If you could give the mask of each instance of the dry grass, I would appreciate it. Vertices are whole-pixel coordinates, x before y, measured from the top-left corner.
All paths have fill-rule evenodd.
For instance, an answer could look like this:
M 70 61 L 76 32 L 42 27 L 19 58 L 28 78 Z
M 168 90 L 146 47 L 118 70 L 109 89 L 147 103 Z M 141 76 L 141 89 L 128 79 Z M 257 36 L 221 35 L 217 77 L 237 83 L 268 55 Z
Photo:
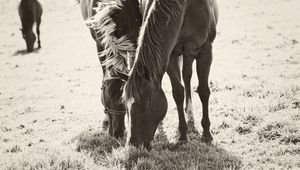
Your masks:
M 214 58 L 210 78 L 211 95 L 210 102 L 211 129 L 214 139 L 213 145 L 207 146 L 200 141 L 201 127 L 201 103 L 197 94 L 193 92 L 193 101 L 195 121 L 195 128 L 190 129 L 189 142 L 181 145 L 176 144 L 177 136 L 178 117 L 168 78 L 164 78 L 163 87 L 169 102 L 169 110 L 153 142 L 153 148 L 149 153 L 141 149 L 124 147 L 124 140 L 118 141 L 98 131 L 104 114 L 99 95 L 101 83 L 101 68 L 97 59 L 95 45 L 81 18 L 78 7 L 72 5 L 73 0 L 67 1 L 53 0 L 45 2 L 45 13 L 41 30 L 43 48 L 31 54 L 24 54 L 25 44 L 18 29 L 20 25 L 15 5 L 16 1 L 2 0 L 0 4 L 0 19 L 3 23 L 0 28 L 0 74 L 0 169 L 120 169 L 124 168 L 139 169 L 286 169 L 300 169 L 300 72 L 299 67 L 300 61 L 299 0 L 276 0 L 272 1 L 254 0 L 241 0 L 219 1 L 220 13 L 217 38 L 214 44 Z M 194 90 L 197 85 L 196 74 L 193 74 L 192 84 Z
M 47 147 L 45 148 L 35 148 L 22 153 L 13 155 L 11 159 L 4 164 L 1 164 L 2 169 L 13 170 L 28 169 L 32 170 L 39 169 L 98 169 L 102 167 L 95 165 L 92 159 L 83 154 L 74 152 L 70 149 L 60 148 L 53 148 Z
M 241 161 L 236 157 L 229 154 L 223 149 L 213 145 L 209 146 L 201 142 L 200 136 L 185 144 L 181 144 L 169 143 L 168 140 L 160 140 L 163 139 L 167 139 L 161 133 L 157 134 L 156 139 L 153 144 L 153 148 L 150 152 L 142 148 L 139 148 L 124 146 L 124 140 L 119 141 L 106 135 L 105 133 L 93 132 L 83 132 L 78 138 L 77 150 L 82 151 L 94 158 L 96 164 L 111 169 L 171 169 L 239 169 L 241 165 Z

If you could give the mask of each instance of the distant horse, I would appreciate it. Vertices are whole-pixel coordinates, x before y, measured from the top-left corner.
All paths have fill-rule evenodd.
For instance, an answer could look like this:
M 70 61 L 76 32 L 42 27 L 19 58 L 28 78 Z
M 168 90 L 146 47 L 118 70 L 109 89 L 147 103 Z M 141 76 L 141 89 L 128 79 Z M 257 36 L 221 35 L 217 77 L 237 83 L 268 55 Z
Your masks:
M 19 6 L 18 10 L 22 25 L 22 30 L 21 28 L 23 38 L 24 38 L 26 43 L 27 49 L 28 52 L 32 52 L 34 47 L 34 43 L 36 39 L 36 37 L 32 30 L 33 28 L 34 23 L 36 23 L 36 32 L 38 36 L 38 47 L 41 48 L 40 33 L 40 28 L 42 12 L 43 12 L 41 3 L 37 0 L 21 0 Z
M 104 104 L 106 116 L 103 122 L 103 129 L 108 129 L 109 136 L 110 135 L 117 138 L 123 136 L 125 127 L 124 124 L 124 117 L 126 113 L 126 110 L 120 99 L 123 91 L 123 87 L 128 77 L 127 75 L 132 65 L 137 45 L 137 39 L 142 20 L 142 17 L 139 10 L 138 0 L 80 0 L 81 9 L 82 15 L 87 24 L 90 29 L 91 35 L 96 42 L 99 60 L 102 66 L 103 76 L 101 94 L 102 104 Z
M 129 115 L 129 130 L 127 138 L 127 143 L 135 145 L 143 145 L 149 149 L 151 141 L 159 123 L 165 116 L 167 109 L 167 101 L 161 86 L 162 77 L 166 71 L 171 79 L 173 96 L 178 107 L 179 121 L 179 130 L 181 134 L 181 140 L 187 140 L 187 125 L 184 114 L 183 107 L 184 89 L 180 83 L 180 71 L 178 63 L 178 57 L 183 54 L 183 77 L 185 83 L 188 87 L 187 91 L 190 91 L 189 83 L 192 72 L 192 63 L 195 59 L 199 84 L 197 90 L 202 103 L 203 115 L 201 123 L 203 128 L 203 140 L 209 144 L 212 140 L 212 136 L 210 132 L 210 124 L 208 107 L 210 92 L 208 84 L 208 79 L 212 57 L 212 44 L 216 35 L 216 25 L 218 17 L 218 10 L 215 0 L 140 0 L 143 16 L 143 25 L 141 29 L 136 52 L 136 60 L 124 89 L 123 100 L 127 108 Z M 188 98 L 187 104 L 191 103 Z

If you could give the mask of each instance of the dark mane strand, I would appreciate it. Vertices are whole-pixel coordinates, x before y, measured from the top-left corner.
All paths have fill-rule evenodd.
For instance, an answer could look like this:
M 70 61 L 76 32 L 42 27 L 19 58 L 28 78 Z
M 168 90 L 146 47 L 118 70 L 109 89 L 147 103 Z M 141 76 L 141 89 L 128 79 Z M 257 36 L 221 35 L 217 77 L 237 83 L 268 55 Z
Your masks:
M 117 29 L 117 24 L 113 21 L 113 16 L 116 12 L 120 11 L 123 6 L 121 0 L 104 0 L 98 3 L 98 7 L 94 9 L 97 13 L 90 20 L 86 22 L 89 27 L 93 29 L 97 32 L 98 38 L 97 40 L 105 49 L 97 54 L 100 60 L 103 56 L 105 59 L 101 64 L 107 68 L 113 66 L 125 64 L 129 57 L 134 57 L 135 51 L 135 47 L 133 43 L 125 36 L 118 38 L 115 36 L 115 32 Z M 128 70 L 125 71 L 128 72 Z
M 158 75 L 162 75 L 164 71 L 163 68 L 162 58 L 167 55 L 165 50 L 161 48 L 160 42 L 162 41 L 161 33 L 157 26 L 162 24 L 167 25 L 172 19 L 176 19 L 182 9 L 183 4 L 185 0 L 155 0 L 151 5 L 149 12 L 141 29 L 140 34 L 138 41 L 138 45 L 136 55 L 136 60 L 135 62 L 124 91 L 123 100 L 128 100 L 133 97 L 139 102 L 143 92 L 141 82 L 141 78 L 146 78 L 150 81 L 157 85 L 160 83 Z

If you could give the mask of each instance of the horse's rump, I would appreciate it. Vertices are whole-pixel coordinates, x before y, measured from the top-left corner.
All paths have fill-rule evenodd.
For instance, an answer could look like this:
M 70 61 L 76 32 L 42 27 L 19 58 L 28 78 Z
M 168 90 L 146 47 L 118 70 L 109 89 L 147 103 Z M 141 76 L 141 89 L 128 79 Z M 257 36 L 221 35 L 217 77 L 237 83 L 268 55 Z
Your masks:
M 24 29 L 28 29 L 32 27 L 33 23 L 35 22 L 41 17 L 42 13 L 42 6 L 40 2 L 36 0 L 21 0 L 18 9 L 22 24 L 22 28 Z

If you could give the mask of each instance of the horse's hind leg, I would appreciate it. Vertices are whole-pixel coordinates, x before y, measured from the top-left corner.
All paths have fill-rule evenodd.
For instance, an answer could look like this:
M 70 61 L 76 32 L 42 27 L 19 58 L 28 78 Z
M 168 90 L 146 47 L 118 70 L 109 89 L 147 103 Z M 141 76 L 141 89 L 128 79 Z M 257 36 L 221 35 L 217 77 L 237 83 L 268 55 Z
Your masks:
M 40 33 L 40 27 L 41 21 L 41 17 L 37 19 L 36 30 L 38 37 L 38 48 L 41 48 Z
M 181 78 L 179 65 L 178 60 L 178 55 L 175 56 L 172 52 L 173 55 L 171 55 L 170 60 L 168 66 L 167 72 L 169 76 L 171 83 L 172 87 L 172 91 L 173 97 L 176 103 L 178 112 L 179 122 L 179 130 L 180 134 L 179 141 L 187 141 L 187 133 L 188 127 L 186 122 L 183 108 L 184 96 L 184 88 L 181 83 Z
M 183 56 L 183 66 L 182 75 L 185 87 L 186 97 L 186 103 L 185 112 L 186 110 L 188 124 L 190 123 L 194 123 L 193 110 L 192 100 L 191 95 L 191 85 L 190 83 L 192 75 L 192 66 L 194 59 L 194 58 L 187 56 Z
M 201 52 L 196 61 L 197 72 L 199 84 L 197 89 L 200 99 L 202 103 L 203 116 L 201 122 L 201 124 L 203 128 L 203 140 L 207 143 L 211 143 L 212 139 L 213 140 L 212 136 L 210 132 L 210 128 L 209 111 L 208 106 L 209 102 L 210 90 L 208 84 L 208 80 L 212 58 L 212 46 L 210 42 L 206 42 L 203 46 Z

